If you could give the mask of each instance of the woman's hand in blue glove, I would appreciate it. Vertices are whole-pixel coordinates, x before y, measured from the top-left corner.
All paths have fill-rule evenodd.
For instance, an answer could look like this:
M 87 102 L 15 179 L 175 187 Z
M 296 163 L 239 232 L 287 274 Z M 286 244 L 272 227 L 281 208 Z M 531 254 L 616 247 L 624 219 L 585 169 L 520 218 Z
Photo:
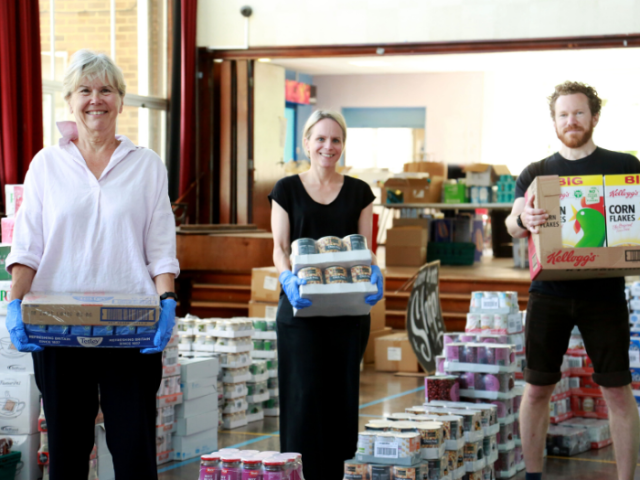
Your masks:
M 22 302 L 19 298 L 10 302 L 7 309 L 6 326 L 9 332 L 11 341 L 18 351 L 23 352 L 39 352 L 43 350 L 43 347 L 34 344 L 30 344 L 27 336 L 22 318 L 21 309 L 21 304 Z
M 299 288 L 300 285 L 306 285 L 306 279 L 300 279 L 289 270 L 285 270 L 280 274 L 279 279 L 283 289 L 292 306 L 297 309 L 303 309 L 311 306 L 312 302 L 308 299 L 304 299 L 300 297 Z
M 175 324 L 175 312 L 177 304 L 175 300 L 170 298 L 161 301 L 161 308 L 160 317 L 158 321 L 158 327 L 154 339 L 154 347 L 141 349 L 141 353 L 146 354 L 160 353 L 165 349 L 171 338 Z
M 384 293 L 383 288 L 383 277 L 380 268 L 376 265 L 372 265 L 371 268 L 372 272 L 371 279 L 371 284 L 377 285 L 378 292 L 369 296 L 365 297 L 365 302 L 370 305 L 373 306 L 379 301 L 383 298 Z

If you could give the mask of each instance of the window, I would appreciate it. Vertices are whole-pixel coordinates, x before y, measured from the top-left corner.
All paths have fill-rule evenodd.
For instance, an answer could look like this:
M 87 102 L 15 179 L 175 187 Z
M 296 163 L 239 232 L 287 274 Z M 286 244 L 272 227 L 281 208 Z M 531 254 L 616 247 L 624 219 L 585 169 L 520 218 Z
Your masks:
M 127 86 L 124 111 L 118 118 L 117 133 L 127 136 L 136 144 L 153 149 L 164 161 L 166 157 L 166 124 L 168 104 L 168 0 L 93 0 L 89 2 L 81 2 L 74 0 L 40 0 L 40 15 L 43 98 L 44 146 L 56 144 L 60 136 L 55 124 L 59 120 L 74 120 L 62 95 L 62 80 L 70 58 L 79 49 L 86 48 L 109 54 L 123 72 Z

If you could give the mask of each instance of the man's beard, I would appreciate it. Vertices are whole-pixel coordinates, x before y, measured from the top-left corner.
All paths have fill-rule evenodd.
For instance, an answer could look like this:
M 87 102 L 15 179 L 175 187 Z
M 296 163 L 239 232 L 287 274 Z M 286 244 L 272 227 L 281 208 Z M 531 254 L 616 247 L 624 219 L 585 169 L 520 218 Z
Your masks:
M 565 128 L 563 132 L 560 132 L 556 126 L 556 132 L 557 136 L 563 144 L 569 148 L 579 148 L 586 144 L 592 137 L 594 126 L 593 121 L 592 121 L 588 130 L 584 130 L 581 126 L 574 126 Z

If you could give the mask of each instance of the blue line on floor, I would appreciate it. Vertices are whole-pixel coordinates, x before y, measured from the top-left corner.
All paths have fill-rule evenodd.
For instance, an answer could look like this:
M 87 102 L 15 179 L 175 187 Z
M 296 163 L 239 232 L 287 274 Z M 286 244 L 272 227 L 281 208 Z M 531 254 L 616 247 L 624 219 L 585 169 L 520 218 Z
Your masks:
M 383 402 L 404 396 L 410 394 L 419 392 L 425 389 L 424 385 L 415 389 L 403 392 L 371 402 L 361 405 L 358 409 L 363 409 Z
M 422 391 L 426 387 L 422 386 L 415 389 L 403 392 L 361 405 L 358 409 L 363 409 L 373 405 L 414 393 Z M 186 465 L 200 460 L 200 457 L 196 457 L 169 466 L 159 470 L 158 473 L 163 473 Z M 260 437 L 230 446 L 223 448 L 237 448 L 262 441 L 274 437 L 268 436 Z M 366 416 L 383 418 L 381 416 L 360 414 L 360 416 Z M 280 433 L 278 430 L 271 435 L 276 435 Z

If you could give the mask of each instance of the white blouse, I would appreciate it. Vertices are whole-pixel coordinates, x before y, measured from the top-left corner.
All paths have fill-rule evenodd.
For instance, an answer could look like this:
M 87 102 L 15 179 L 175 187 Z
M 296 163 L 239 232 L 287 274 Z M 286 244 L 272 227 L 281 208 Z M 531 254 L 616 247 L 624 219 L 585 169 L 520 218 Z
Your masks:
M 168 195 L 167 170 L 157 154 L 147 148 L 135 146 L 126 136 L 116 135 L 120 142 L 99 180 L 93 175 L 72 139 L 77 138 L 77 129 L 74 122 L 60 122 L 59 127 L 64 136 L 57 146 L 45 148 L 34 157 L 25 179 L 23 202 L 16 216 L 11 253 L 6 259 L 7 271 L 11 272 L 12 264 L 23 264 L 36 270 L 31 291 L 46 292 L 94 292 L 156 294 L 153 278 L 163 273 L 180 274 L 176 255 L 175 223 Z

